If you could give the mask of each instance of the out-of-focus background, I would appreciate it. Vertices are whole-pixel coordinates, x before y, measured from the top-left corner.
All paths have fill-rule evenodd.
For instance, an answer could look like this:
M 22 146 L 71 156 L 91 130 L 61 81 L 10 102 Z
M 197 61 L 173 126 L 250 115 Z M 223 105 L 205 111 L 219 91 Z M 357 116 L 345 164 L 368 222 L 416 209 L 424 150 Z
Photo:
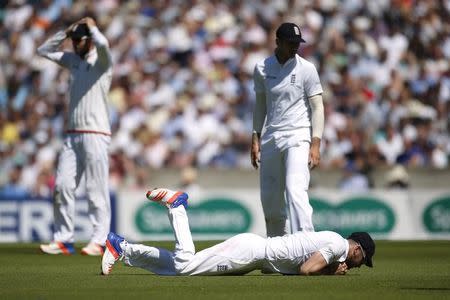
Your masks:
M 0 198 L 0 241 L 42 240 L 51 238 L 51 198 L 58 151 L 61 147 L 67 103 L 68 73 L 55 64 L 37 56 L 36 49 L 45 39 L 84 16 L 93 16 L 109 41 L 114 62 L 113 82 L 110 92 L 110 114 L 113 131 L 110 160 L 110 185 L 116 209 L 113 227 L 138 239 L 170 235 L 170 231 L 157 233 L 145 216 L 140 218 L 142 197 L 149 186 L 183 187 L 198 199 L 198 229 L 211 228 L 202 237 L 219 237 L 246 230 L 265 234 L 259 203 L 258 173 L 251 168 L 249 154 L 254 98 L 252 74 L 255 63 L 272 54 L 275 46 L 274 32 L 280 23 L 287 21 L 298 23 L 307 43 L 300 46 L 299 54 L 314 63 L 318 70 L 324 90 L 326 122 L 320 167 L 312 172 L 311 193 L 317 227 L 346 232 L 351 229 L 365 229 L 384 238 L 448 238 L 450 234 L 449 108 L 450 94 L 450 0 L 407 0 L 223 1 L 130 1 L 13 0 L 0 2 Z M 231 208 L 222 210 L 202 209 L 202 204 L 222 196 L 239 206 L 233 216 Z M 89 221 L 77 228 L 85 238 Z M 224 217 L 222 227 L 212 225 L 220 216 Z M 234 227 L 226 227 L 230 220 L 242 220 Z M 63 46 L 71 51 L 70 42 Z M 85 213 L 81 207 L 79 220 Z

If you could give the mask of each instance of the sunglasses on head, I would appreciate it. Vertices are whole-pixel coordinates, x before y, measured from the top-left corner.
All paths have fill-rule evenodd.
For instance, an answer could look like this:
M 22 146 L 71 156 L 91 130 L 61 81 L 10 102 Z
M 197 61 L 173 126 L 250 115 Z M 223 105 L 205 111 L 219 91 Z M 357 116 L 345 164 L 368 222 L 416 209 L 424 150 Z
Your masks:
M 361 250 L 363 257 L 363 262 L 365 265 L 366 261 L 366 255 L 364 250 L 362 246 L 360 246 L 362 245 L 358 243 L 359 246 Z
M 74 42 L 79 42 L 83 40 L 88 39 L 88 37 L 86 36 L 82 36 L 84 37 L 71 37 L 71 40 Z

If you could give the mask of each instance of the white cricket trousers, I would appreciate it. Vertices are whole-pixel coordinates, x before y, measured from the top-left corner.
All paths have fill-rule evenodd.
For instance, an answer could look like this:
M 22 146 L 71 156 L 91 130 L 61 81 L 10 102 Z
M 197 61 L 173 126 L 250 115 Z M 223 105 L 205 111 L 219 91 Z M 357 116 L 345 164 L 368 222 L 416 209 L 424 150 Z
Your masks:
M 244 274 L 257 269 L 261 269 L 265 261 L 265 257 L 266 239 L 254 234 L 248 233 L 239 234 L 219 244 L 196 253 L 189 226 L 188 219 L 184 206 L 179 207 L 168 210 L 169 219 L 173 229 L 176 243 L 174 252 L 163 249 L 139 244 L 123 243 L 122 249 L 124 250 L 124 262 L 131 266 L 139 267 L 154 273 L 161 275 L 203 275 Z
M 282 236 L 288 233 L 294 233 L 298 231 L 314 231 L 312 216 L 313 210 L 310 204 L 308 194 L 310 175 L 308 164 L 309 156 L 310 143 L 305 141 L 296 146 L 290 147 L 282 151 L 276 148 L 273 143 L 261 149 L 260 182 L 260 195 L 266 223 L 267 237 Z
M 89 218 L 93 226 L 93 233 L 90 241 L 104 246 L 110 228 L 111 216 L 111 212 L 109 190 L 109 164 L 108 149 L 110 142 L 110 137 L 102 134 L 82 133 L 76 134 L 69 134 L 65 137 L 63 148 L 60 154 L 58 164 L 56 178 L 56 183 L 54 197 L 54 219 L 55 225 L 54 240 L 58 242 L 74 242 L 75 193 L 76 188 L 77 188 L 84 172 L 86 183 L 86 191 L 88 203 L 88 212 Z

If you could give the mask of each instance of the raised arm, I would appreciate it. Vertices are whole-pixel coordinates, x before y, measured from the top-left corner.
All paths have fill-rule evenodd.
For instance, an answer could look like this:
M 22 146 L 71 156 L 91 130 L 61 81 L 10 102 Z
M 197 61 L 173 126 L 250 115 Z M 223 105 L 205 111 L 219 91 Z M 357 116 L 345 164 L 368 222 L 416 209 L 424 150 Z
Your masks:
M 84 18 L 80 21 L 82 22 L 84 21 L 87 25 L 91 34 L 92 39 L 97 49 L 98 58 L 98 62 L 102 67 L 107 68 L 112 65 L 112 60 L 109 48 L 109 43 L 107 39 L 100 31 L 96 25 L 95 21 L 89 17 Z
M 43 43 L 37 50 L 38 55 L 46 58 L 64 67 L 69 68 L 73 59 L 76 59 L 74 54 L 72 53 L 60 51 L 59 48 L 60 46 L 67 37 L 66 31 L 60 31 L 58 32 Z

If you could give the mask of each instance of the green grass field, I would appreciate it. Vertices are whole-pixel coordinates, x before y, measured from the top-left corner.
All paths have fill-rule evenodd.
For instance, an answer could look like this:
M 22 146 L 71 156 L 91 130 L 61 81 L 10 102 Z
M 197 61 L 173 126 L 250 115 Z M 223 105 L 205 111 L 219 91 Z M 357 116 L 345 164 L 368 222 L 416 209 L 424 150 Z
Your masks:
M 70 256 L 49 256 L 38 253 L 38 244 L 0 244 L 0 299 L 165 299 L 315 299 L 319 298 L 384 299 L 417 299 L 421 298 L 438 299 L 450 299 L 450 241 L 404 242 L 378 241 L 373 270 L 365 267 L 351 271 L 345 276 L 331 276 L 309 277 L 273 275 L 264 275 L 255 271 L 245 276 L 191 277 L 166 277 L 158 276 L 136 268 L 127 267 L 119 263 L 110 276 L 99 276 L 101 257 Z M 212 244 L 211 242 L 196 242 L 197 249 L 201 249 Z M 152 243 L 158 246 L 173 248 L 173 243 Z

